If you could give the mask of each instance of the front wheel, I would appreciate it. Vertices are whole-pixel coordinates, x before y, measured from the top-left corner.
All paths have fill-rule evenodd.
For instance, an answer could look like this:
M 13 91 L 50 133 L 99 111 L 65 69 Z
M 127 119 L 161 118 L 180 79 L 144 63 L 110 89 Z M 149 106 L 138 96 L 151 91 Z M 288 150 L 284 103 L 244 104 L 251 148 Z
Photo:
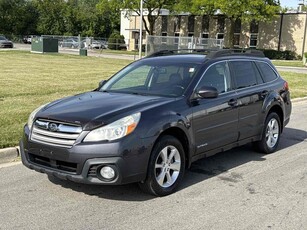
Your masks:
M 264 129 L 262 135 L 262 139 L 258 142 L 256 142 L 256 148 L 261 152 L 268 154 L 273 152 L 277 149 L 280 138 L 281 130 L 281 124 L 279 116 L 276 113 L 272 112 L 274 113 L 270 113 L 266 119 Z
M 163 196 L 168 195 L 172 193 L 177 189 L 178 185 L 182 179 L 184 174 L 185 166 L 185 156 L 184 151 L 182 145 L 179 140 L 172 136 L 164 136 L 160 138 L 154 147 L 151 155 L 149 164 L 148 168 L 147 177 L 145 181 L 139 183 L 140 188 L 144 191 L 153 195 L 158 196 Z

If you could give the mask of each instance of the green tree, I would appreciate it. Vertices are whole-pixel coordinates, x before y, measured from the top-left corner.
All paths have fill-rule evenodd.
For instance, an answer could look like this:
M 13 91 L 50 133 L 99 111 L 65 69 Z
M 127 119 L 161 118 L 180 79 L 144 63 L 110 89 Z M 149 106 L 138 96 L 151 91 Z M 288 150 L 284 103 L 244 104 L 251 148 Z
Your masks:
M 67 5 L 66 0 L 35 0 L 35 4 L 38 11 L 39 12 L 39 16 L 37 28 L 38 32 L 42 34 L 59 35 L 63 35 L 66 31 L 66 19 L 65 21 L 66 7 Z
M 119 50 L 123 48 L 125 43 L 124 36 L 119 34 L 119 32 L 118 31 L 114 31 L 110 36 L 108 40 L 108 48 L 114 50 Z
M 38 13 L 32 2 L 33 1 L 21 0 L 0 0 L 0 33 L 10 35 L 10 36 L 15 35 L 21 35 L 37 33 L 36 32 L 37 17 Z

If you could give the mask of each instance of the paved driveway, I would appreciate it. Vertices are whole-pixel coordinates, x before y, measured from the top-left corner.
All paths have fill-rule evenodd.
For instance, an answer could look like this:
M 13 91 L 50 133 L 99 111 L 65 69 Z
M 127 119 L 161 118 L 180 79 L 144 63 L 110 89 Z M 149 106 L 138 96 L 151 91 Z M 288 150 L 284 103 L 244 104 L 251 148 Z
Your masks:
M 183 183 L 178 192 L 167 197 L 157 198 L 141 193 L 136 184 L 119 186 L 97 186 L 76 184 L 56 179 L 30 170 L 19 164 L 8 167 L 0 166 L 0 229 L 6 230 L 13 229 L 129 229 L 153 229 L 157 230 L 172 229 L 236 229 L 274 229 L 278 230 L 285 229 L 305 230 L 307 225 L 307 117 L 307 101 L 302 101 L 294 104 L 291 120 L 284 132 L 281 139 L 279 150 L 273 154 L 267 155 L 255 153 L 249 145 L 219 154 L 212 157 L 195 162 L 185 176 Z

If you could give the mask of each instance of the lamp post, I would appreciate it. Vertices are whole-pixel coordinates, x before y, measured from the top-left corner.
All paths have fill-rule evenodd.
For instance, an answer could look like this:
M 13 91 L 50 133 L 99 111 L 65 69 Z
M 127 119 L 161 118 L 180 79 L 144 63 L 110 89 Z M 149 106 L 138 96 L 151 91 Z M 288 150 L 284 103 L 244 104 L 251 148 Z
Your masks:
M 143 22 L 143 0 L 140 0 L 140 30 L 139 34 L 140 32 L 139 39 L 139 59 L 143 58 L 142 57 L 142 38 Z

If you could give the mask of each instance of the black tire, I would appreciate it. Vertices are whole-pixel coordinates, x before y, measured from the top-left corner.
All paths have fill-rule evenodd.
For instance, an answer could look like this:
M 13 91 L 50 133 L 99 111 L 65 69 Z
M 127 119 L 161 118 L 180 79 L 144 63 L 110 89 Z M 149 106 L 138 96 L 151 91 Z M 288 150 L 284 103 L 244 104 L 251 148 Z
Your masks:
M 147 176 L 144 182 L 139 182 L 139 187 L 145 192 L 157 196 L 164 196 L 168 195 L 172 193 L 176 190 L 184 175 L 185 167 L 185 156 L 183 147 L 179 140 L 172 136 L 165 135 L 161 137 L 155 145 L 152 151 L 148 167 Z M 163 161 L 163 156 L 165 156 L 165 152 L 167 156 L 167 160 Z M 159 183 L 158 181 L 159 175 L 160 177 Z
M 265 121 L 264 127 L 263 129 L 262 138 L 260 141 L 256 142 L 255 143 L 256 150 L 262 153 L 269 154 L 275 152 L 278 146 L 280 139 L 281 130 L 281 126 L 280 117 L 275 112 L 271 112 L 267 117 Z

